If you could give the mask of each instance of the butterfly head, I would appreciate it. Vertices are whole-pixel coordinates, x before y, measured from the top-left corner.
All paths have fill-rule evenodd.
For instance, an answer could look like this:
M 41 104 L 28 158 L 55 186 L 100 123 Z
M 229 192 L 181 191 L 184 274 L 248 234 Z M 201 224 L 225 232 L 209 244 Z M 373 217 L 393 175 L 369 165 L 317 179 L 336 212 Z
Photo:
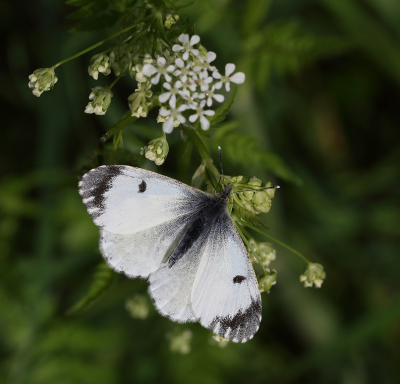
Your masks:
M 233 187 L 232 184 L 228 183 L 220 193 L 220 199 L 223 200 L 227 200 L 232 192 Z

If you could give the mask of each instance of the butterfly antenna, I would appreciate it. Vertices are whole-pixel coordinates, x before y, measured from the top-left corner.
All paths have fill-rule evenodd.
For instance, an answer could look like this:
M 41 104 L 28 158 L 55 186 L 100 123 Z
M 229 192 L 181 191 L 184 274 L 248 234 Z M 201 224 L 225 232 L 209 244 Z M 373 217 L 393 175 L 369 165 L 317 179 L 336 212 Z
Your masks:
M 263 190 L 268 189 L 278 189 L 281 187 L 279 186 L 270 186 L 272 187 L 267 187 L 259 189 L 245 190 L 238 191 L 234 192 L 232 192 L 232 194 L 236 193 L 247 192 L 245 191 L 250 191 L 250 192 Z
M 220 159 L 220 165 L 221 169 L 222 181 L 223 187 L 225 187 L 224 184 L 224 176 L 222 164 L 222 153 L 221 148 L 222 147 L 218 146 L 219 155 Z

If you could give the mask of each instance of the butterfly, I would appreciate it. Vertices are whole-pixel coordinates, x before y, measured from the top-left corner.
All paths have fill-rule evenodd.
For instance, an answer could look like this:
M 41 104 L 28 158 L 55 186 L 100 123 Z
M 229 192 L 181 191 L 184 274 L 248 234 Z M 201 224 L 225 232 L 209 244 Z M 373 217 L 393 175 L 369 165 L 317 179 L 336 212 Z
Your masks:
M 94 222 L 100 229 L 99 247 L 102 255 L 111 268 L 131 278 L 147 278 L 149 282 L 149 293 L 159 313 L 178 323 L 197 322 L 214 333 L 237 343 L 243 343 L 253 338 L 260 326 L 262 306 L 257 280 L 248 254 L 228 210 L 228 199 L 232 191 L 232 185 L 228 183 L 220 193 L 211 194 L 192 187 L 168 177 L 144 169 L 119 165 L 97 167 L 85 174 L 79 184 L 79 192 Z

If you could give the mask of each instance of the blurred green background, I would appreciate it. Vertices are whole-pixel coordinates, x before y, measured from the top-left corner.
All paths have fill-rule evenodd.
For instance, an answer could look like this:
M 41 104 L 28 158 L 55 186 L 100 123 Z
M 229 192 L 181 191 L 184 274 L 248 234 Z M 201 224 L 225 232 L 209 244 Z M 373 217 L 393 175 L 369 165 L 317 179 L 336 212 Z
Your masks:
M 400 298 L 399 294 L 400 162 L 400 2 L 396 0 L 249 0 L 197 0 L 181 11 L 193 21 L 205 47 L 217 53 L 217 66 L 222 70 L 225 63 L 234 62 L 246 75 L 246 82 L 239 88 L 230 118 L 239 122 L 237 134 L 221 131 L 208 144 L 216 158 L 215 145 L 223 148 L 226 174 L 254 176 L 281 184 L 267 219 L 272 234 L 324 266 L 328 276 L 321 289 L 304 288 L 298 280 L 305 263 L 277 245 L 277 259 L 271 266 L 278 270 L 278 282 L 269 295 L 263 294 L 263 322 L 254 339 L 244 345 L 228 344 L 224 349 L 211 341 L 210 333 L 198 324 L 178 325 L 158 315 L 150 302 L 146 320 L 131 318 L 125 301 L 137 293 L 145 294 L 147 282 L 112 276 L 114 286 L 85 312 L 66 316 L 68 309 L 87 293 L 101 257 L 97 247 L 98 233 L 83 205 L 77 190 L 78 174 L 97 146 L 99 137 L 118 120 L 128 107 L 126 97 L 135 90 L 133 81 L 116 85 L 114 99 L 105 117 L 83 114 L 91 87 L 108 83 L 103 77 L 96 82 L 86 74 L 90 53 L 57 69 L 58 82 L 53 90 L 36 99 L 27 86 L 28 76 L 35 68 L 48 67 L 107 36 L 115 31 L 68 33 L 73 24 L 65 16 L 74 10 L 60 1 L 49 0 L 0 2 L 0 21 L 3 47 L 0 78 L 1 115 L 0 208 L 0 383 L 98 383 L 311 383 L 378 384 L 400 383 Z M 170 155 L 158 171 L 190 184 L 191 177 L 201 159 L 194 151 L 184 154 L 177 129 L 170 138 Z M 302 186 L 276 178 L 251 156 L 253 141 L 244 135 L 251 135 L 261 147 L 278 154 L 302 181 Z M 160 126 L 151 129 L 128 127 L 124 132 L 125 147 L 138 156 L 140 146 L 160 134 Z M 169 336 L 188 330 L 193 332 L 188 354 L 171 351 Z M 154 164 L 144 162 L 142 166 L 155 170 Z

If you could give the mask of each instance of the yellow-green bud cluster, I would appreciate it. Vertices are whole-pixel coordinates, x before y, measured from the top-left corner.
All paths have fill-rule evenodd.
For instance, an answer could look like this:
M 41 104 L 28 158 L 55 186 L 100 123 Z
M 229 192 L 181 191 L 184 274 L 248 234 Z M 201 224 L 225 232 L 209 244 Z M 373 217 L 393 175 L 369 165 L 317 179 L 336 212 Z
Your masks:
M 190 352 L 191 348 L 190 344 L 192 337 L 193 336 L 191 331 L 187 329 L 183 330 L 176 329 L 175 331 L 171 333 L 167 333 L 166 337 L 169 341 L 169 346 L 171 351 L 183 354 L 187 354 Z
M 300 282 L 303 282 L 305 287 L 312 287 L 314 283 L 316 288 L 320 288 L 326 276 L 326 274 L 322 265 L 317 263 L 309 263 L 309 264 L 305 271 L 303 275 L 300 276 Z
M 29 77 L 29 81 L 28 85 L 32 90 L 33 94 L 38 97 L 45 91 L 52 89 L 54 85 L 59 79 L 55 76 L 54 68 L 42 68 L 34 71 Z
M 229 339 L 227 339 L 222 336 L 214 334 L 212 337 L 212 339 L 216 341 L 219 347 L 223 348 L 227 346 L 229 342 Z
M 91 100 L 86 107 L 85 112 L 90 114 L 94 113 L 97 115 L 104 115 L 106 112 L 111 102 L 111 99 L 113 95 L 111 91 L 108 87 L 97 87 L 93 88 L 91 93 L 88 98 Z
M 168 14 L 164 23 L 164 26 L 168 29 L 170 29 L 172 25 L 176 23 L 179 19 L 179 15 L 176 15 Z
M 270 290 L 272 286 L 276 284 L 277 273 L 276 270 L 274 270 L 266 269 L 266 274 L 259 278 L 258 279 L 259 290 L 261 294 L 263 292 L 269 293 Z
M 153 94 L 151 90 L 150 91 L 151 86 L 151 82 L 138 82 L 138 89 L 134 90 L 136 91 L 128 97 L 129 105 L 131 112 L 131 116 L 139 117 L 146 117 L 148 112 L 148 108 L 151 104 L 151 98 Z
M 165 132 L 162 137 L 153 140 L 149 142 L 147 146 L 143 147 L 140 153 L 150 160 L 155 162 L 156 165 L 160 165 L 164 163 L 169 151 L 169 146 L 166 137 Z
M 149 306 L 148 301 L 145 295 L 137 294 L 131 298 L 126 301 L 125 306 L 126 309 L 131 316 L 132 317 L 136 319 L 146 319 L 148 315 L 149 310 Z
M 248 249 L 250 256 L 251 261 L 257 263 L 261 263 L 264 267 L 268 267 L 271 261 L 276 260 L 276 251 L 273 247 L 271 243 L 263 242 L 257 243 L 254 239 L 250 239 L 249 244 L 249 249 Z
M 272 201 L 270 200 L 274 197 L 275 189 L 266 189 L 258 191 L 249 191 L 232 194 L 235 203 L 241 207 L 255 214 L 266 213 L 270 210 Z M 234 177 L 226 177 L 233 187 L 233 192 L 244 190 L 251 190 L 263 188 L 272 186 L 270 182 L 269 182 L 262 186 L 262 181 L 253 176 L 253 177 L 244 179 L 243 176 L 238 176 Z
M 90 59 L 88 70 L 89 75 L 93 77 L 97 81 L 98 77 L 99 72 L 104 74 L 106 76 L 110 74 L 111 72 L 109 58 L 106 54 L 102 53 L 95 55 Z

